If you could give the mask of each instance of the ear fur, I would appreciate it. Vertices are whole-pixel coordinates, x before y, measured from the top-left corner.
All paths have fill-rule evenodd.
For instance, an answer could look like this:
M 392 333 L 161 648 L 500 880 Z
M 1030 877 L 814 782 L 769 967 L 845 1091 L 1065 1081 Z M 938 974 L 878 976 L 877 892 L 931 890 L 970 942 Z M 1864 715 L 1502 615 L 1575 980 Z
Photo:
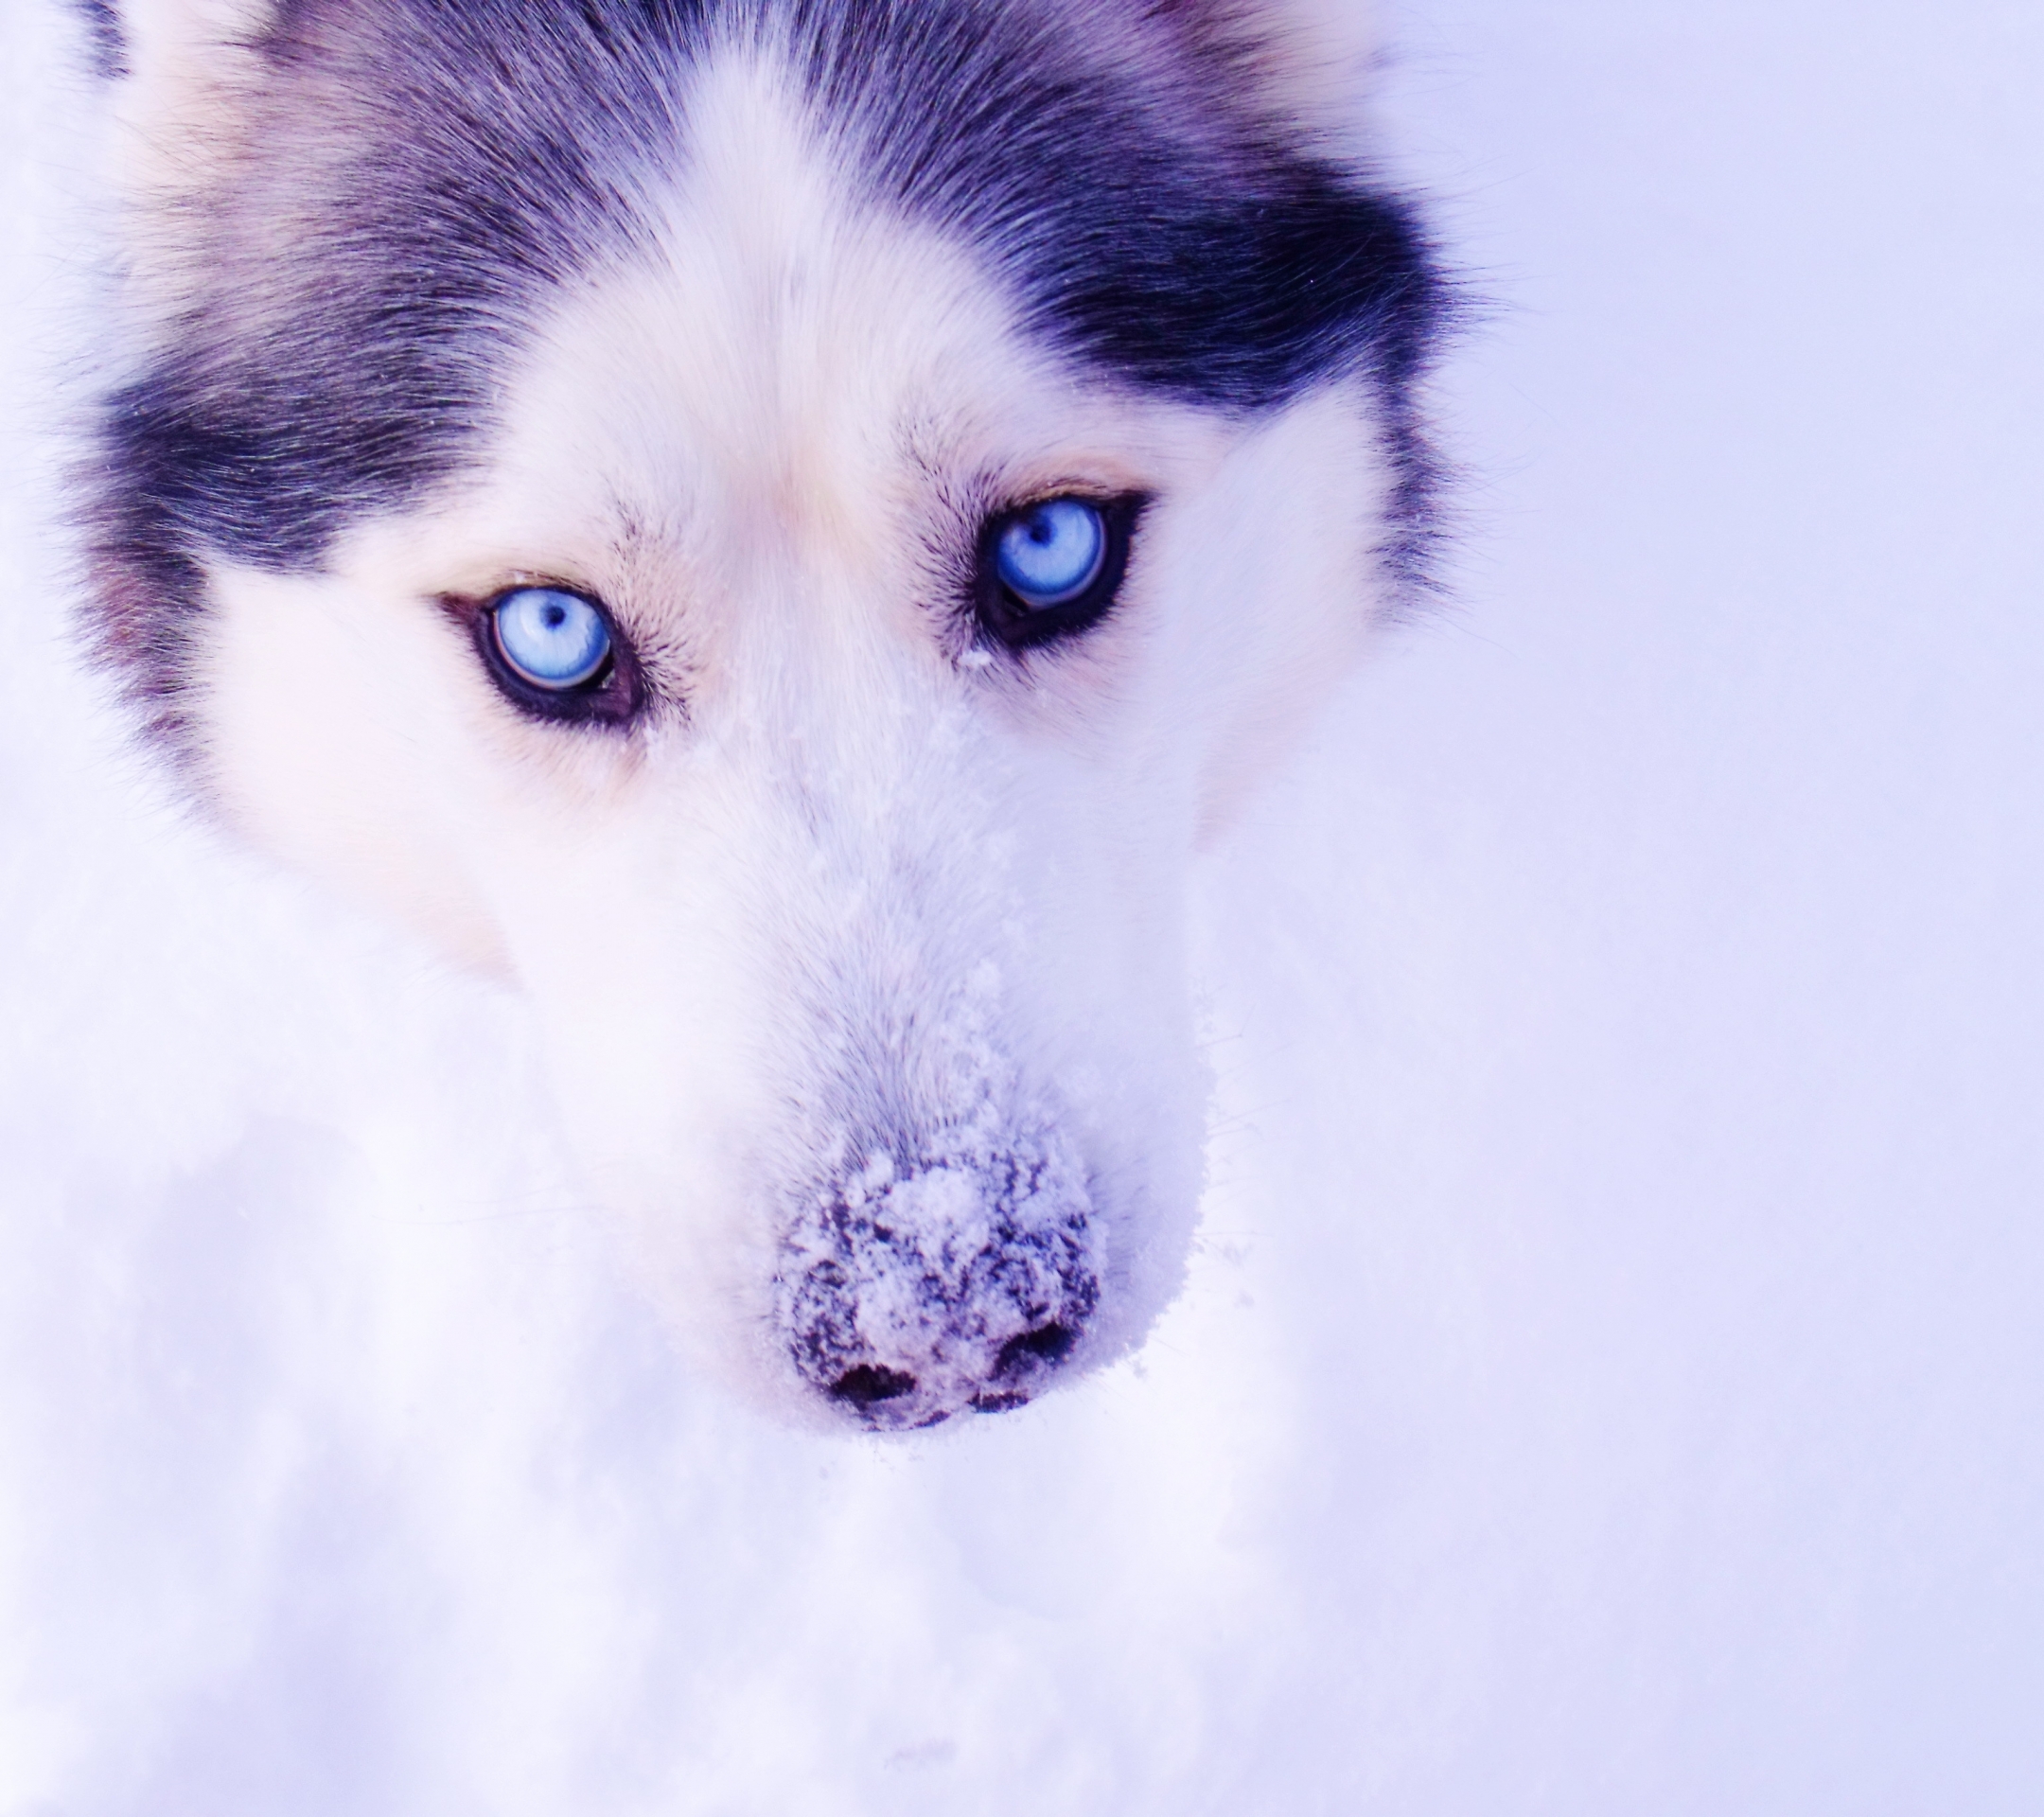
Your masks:
M 1379 48 L 1374 8 L 1367 0 L 1153 0 L 1152 11 L 1227 64 L 1230 77 L 1257 97 L 1262 115 L 1303 130 L 1322 151 L 1345 159 L 1360 158 L 1366 150 L 1364 99 Z
M 90 0 L 87 9 L 115 84 L 114 176 L 129 199 L 145 204 L 161 203 L 203 190 L 216 166 L 239 137 L 243 97 L 260 75 L 259 44 L 274 14 L 277 0 Z

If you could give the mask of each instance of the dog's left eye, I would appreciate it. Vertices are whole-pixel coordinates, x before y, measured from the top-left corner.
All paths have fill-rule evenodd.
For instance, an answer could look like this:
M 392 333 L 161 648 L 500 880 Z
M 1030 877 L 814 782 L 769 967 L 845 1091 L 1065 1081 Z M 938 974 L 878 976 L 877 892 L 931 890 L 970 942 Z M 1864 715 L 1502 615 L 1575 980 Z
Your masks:
M 995 558 L 999 579 L 1019 603 L 1032 609 L 1066 604 L 1083 593 L 1098 573 L 1106 551 L 1106 527 L 1100 509 L 1088 502 L 1073 498 L 1060 498 L 1034 504 L 1009 518 L 996 541 Z
M 1016 651 L 1075 635 L 1099 622 L 1112 606 L 1124 573 L 1133 527 L 1145 501 L 1137 495 L 1104 501 L 1062 495 L 1018 507 L 991 519 L 981 538 L 978 609 L 983 629 Z

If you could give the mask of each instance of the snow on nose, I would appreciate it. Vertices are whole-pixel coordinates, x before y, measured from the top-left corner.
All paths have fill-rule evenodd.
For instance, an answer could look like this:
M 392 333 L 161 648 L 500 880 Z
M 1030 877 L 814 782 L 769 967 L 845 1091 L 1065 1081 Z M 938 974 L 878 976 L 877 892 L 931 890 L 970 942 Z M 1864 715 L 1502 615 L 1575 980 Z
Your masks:
M 1084 1174 L 1066 1142 L 1048 1135 L 1002 1144 L 953 1144 L 943 1154 L 920 1153 L 906 1163 L 885 1148 L 870 1153 L 863 1165 L 820 1186 L 801 1208 L 783 1243 L 777 1311 L 795 1370 L 819 1399 L 856 1425 L 879 1431 L 932 1425 L 961 1410 L 1004 1411 L 1025 1403 L 1075 1350 L 1101 1297 L 1099 1241 Z

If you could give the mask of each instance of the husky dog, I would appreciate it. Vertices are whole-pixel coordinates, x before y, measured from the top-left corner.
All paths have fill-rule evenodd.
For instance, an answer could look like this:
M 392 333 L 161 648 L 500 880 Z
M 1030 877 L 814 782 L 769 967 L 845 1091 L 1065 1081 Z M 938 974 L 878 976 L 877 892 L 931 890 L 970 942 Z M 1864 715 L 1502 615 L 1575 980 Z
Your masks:
M 1335 0 L 127 0 L 93 8 L 125 199 L 125 354 L 102 401 L 87 477 L 94 645 L 197 801 L 255 841 L 411 922 L 459 961 L 515 979 L 536 1004 L 570 1130 L 678 1332 L 721 1373 L 797 1419 L 891 1430 L 1009 1407 L 1137 1344 L 1181 1278 L 1200 1181 L 1203 1099 L 1186 949 L 1189 866 L 1311 706 L 1418 578 L 1431 475 L 1413 395 L 1441 317 L 1442 282 L 1410 206 L 1372 180 L 1348 97 L 1367 46 Z

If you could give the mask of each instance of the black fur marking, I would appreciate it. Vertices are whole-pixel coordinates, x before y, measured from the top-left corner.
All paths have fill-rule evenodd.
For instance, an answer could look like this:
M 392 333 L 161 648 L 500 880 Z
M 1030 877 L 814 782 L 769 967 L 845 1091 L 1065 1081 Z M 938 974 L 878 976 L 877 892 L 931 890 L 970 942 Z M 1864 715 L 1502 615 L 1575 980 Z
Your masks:
M 1391 563 L 1415 577 L 1425 550 L 1434 475 L 1410 395 L 1442 319 L 1444 290 L 1412 210 L 1312 152 L 1293 129 L 1253 112 L 1233 62 L 1161 9 L 1127 10 L 1170 49 L 1152 73 L 1101 63 L 1069 12 L 1007 0 L 282 0 L 263 39 L 249 129 L 256 147 L 183 221 L 200 289 L 152 365 L 105 401 L 92 485 L 101 646 L 161 731 L 175 736 L 204 556 L 281 571 L 316 570 L 339 531 L 366 513 L 403 506 L 459 469 L 489 427 L 496 377 L 551 291 L 645 239 L 656 197 L 681 159 L 689 85 L 715 43 L 759 39 L 791 59 L 828 132 L 876 198 L 978 248 L 1013 287 L 1033 332 L 1110 380 L 1229 410 L 1260 411 L 1334 373 L 1372 380 L 1400 484 Z M 120 36 L 105 4 L 83 0 L 112 67 Z
M 1263 408 L 1333 369 L 1365 364 L 1394 386 L 1410 380 L 1439 311 L 1439 284 L 1411 208 L 1361 185 L 1249 114 L 1218 58 L 1208 92 L 1151 85 L 1092 61 L 1069 16 L 975 0 L 927 0 L 911 10 L 893 0 L 807 0 L 794 9 L 811 86 L 826 114 L 856 124 L 872 183 L 899 205 L 996 253 L 1028 297 L 1035 330 L 1128 382 L 1211 404 Z

